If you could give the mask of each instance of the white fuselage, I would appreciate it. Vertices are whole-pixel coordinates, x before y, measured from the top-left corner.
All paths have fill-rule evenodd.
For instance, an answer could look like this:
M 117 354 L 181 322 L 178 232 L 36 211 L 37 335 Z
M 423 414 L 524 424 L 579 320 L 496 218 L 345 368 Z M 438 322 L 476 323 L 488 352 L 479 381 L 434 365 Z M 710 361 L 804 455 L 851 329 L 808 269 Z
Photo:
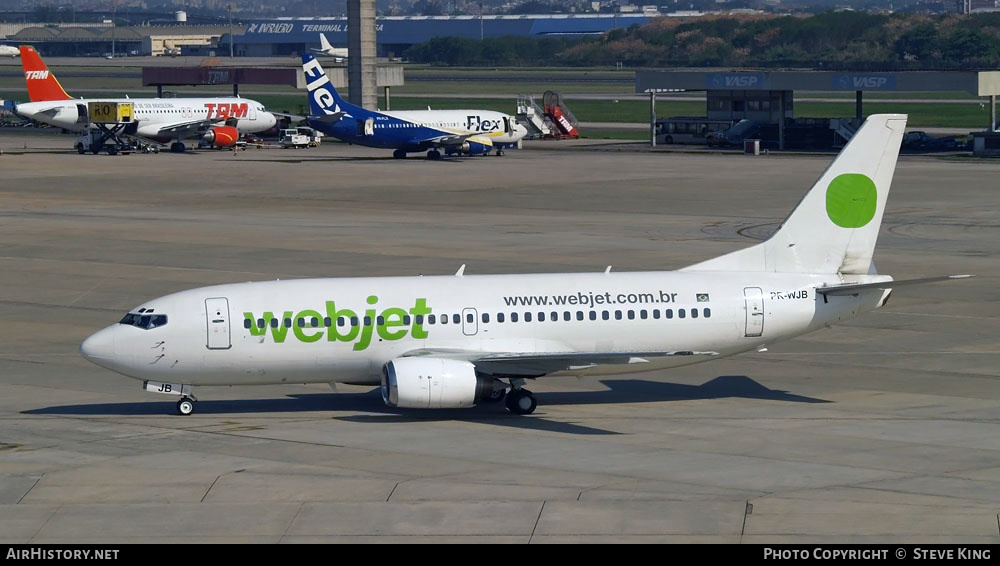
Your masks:
M 7 45 L 0 45 L 0 57 L 9 57 L 13 58 L 16 57 L 20 57 L 20 52 L 18 47 L 11 46 Z
M 132 103 L 134 107 L 134 118 L 138 123 L 137 136 L 164 141 L 178 138 L 163 131 L 173 125 L 201 120 L 210 120 L 219 125 L 225 124 L 226 119 L 232 118 L 236 120 L 236 128 L 242 133 L 255 133 L 271 129 L 276 123 L 276 117 L 266 110 L 261 103 L 249 99 L 232 97 L 217 97 L 213 98 L 173 98 L 97 99 L 102 102 L 119 103 Z M 87 104 L 93 100 L 81 99 L 22 103 L 17 105 L 16 112 L 22 116 L 68 130 L 80 131 L 88 127 Z
M 639 372 L 684 365 L 754 349 L 851 318 L 882 303 L 885 292 L 876 289 L 855 295 L 822 297 L 813 290 L 818 286 L 841 283 L 838 275 L 702 272 L 640 272 L 632 273 L 459 276 L 293 280 L 222 285 L 189 290 L 152 300 L 131 311 L 136 316 L 167 316 L 151 330 L 131 324 L 115 324 L 96 333 L 81 347 L 88 360 L 137 379 L 196 385 L 217 385 L 342 382 L 378 384 L 385 363 L 419 350 L 530 353 L 691 351 L 716 353 L 710 356 L 636 357 L 627 364 L 584 367 L 563 374 L 609 374 Z

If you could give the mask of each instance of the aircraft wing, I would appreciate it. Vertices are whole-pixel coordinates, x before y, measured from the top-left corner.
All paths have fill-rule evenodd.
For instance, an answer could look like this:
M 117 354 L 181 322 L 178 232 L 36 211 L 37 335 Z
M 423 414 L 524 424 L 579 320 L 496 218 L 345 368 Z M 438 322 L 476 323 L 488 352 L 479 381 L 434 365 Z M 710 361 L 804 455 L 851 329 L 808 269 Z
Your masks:
M 492 140 L 489 137 L 478 134 L 450 134 L 417 140 L 413 142 L 416 146 L 422 144 L 431 147 L 444 147 L 460 145 L 467 141 L 471 141 L 479 143 L 489 147 L 493 146 Z
M 601 365 L 624 365 L 649 363 L 649 358 L 680 356 L 716 356 L 719 352 L 709 351 L 675 350 L 671 351 L 599 352 L 505 353 L 474 352 L 465 350 L 423 349 L 406 353 L 403 357 L 431 357 L 462 360 L 472 362 L 481 372 L 502 375 L 529 376 L 534 377 L 556 372 L 585 369 Z
M 199 120 L 193 120 L 162 125 L 156 135 L 163 136 L 174 136 L 183 137 L 195 134 L 204 129 L 217 124 L 220 120 L 201 119 Z

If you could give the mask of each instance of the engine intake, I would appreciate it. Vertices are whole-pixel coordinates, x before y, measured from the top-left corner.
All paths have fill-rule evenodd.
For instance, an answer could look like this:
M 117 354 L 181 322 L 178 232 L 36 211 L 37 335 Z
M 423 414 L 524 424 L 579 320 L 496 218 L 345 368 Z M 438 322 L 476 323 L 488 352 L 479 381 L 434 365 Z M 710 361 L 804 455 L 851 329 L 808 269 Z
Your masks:
M 473 406 L 506 388 L 506 383 L 491 376 L 478 374 L 474 365 L 470 362 L 437 358 L 398 358 L 384 364 L 381 388 L 383 400 L 387 406 L 403 408 L 460 408 Z

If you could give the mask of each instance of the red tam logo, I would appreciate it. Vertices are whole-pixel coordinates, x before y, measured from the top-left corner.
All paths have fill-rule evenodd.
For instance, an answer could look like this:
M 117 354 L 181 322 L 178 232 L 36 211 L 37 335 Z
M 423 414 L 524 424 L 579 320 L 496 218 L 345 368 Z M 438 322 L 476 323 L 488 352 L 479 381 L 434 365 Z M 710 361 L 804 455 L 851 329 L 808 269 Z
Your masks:
M 222 119 L 235 118 L 246 118 L 248 115 L 248 103 L 205 103 L 208 118 L 218 118 Z

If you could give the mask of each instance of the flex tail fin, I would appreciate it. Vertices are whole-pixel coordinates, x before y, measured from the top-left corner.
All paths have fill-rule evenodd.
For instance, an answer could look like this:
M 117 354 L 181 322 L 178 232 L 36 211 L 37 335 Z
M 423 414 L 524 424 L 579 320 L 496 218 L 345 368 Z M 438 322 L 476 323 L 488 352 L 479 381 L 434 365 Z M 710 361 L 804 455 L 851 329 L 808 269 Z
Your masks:
M 54 75 L 48 69 L 41 57 L 35 49 L 29 46 L 20 46 L 20 52 L 22 65 L 25 75 L 29 98 L 31 102 L 53 101 L 67 100 L 71 99 Z
M 340 113 L 348 116 L 360 109 L 345 101 L 339 94 L 331 82 L 317 59 L 311 54 L 302 54 L 303 70 L 306 82 L 311 116 L 318 117 Z
M 684 268 L 685 271 L 750 271 L 827 274 L 868 274 L 907 119 L 906 115 L 882 114 L 870 116 L 770 239 L 757 245 Z

